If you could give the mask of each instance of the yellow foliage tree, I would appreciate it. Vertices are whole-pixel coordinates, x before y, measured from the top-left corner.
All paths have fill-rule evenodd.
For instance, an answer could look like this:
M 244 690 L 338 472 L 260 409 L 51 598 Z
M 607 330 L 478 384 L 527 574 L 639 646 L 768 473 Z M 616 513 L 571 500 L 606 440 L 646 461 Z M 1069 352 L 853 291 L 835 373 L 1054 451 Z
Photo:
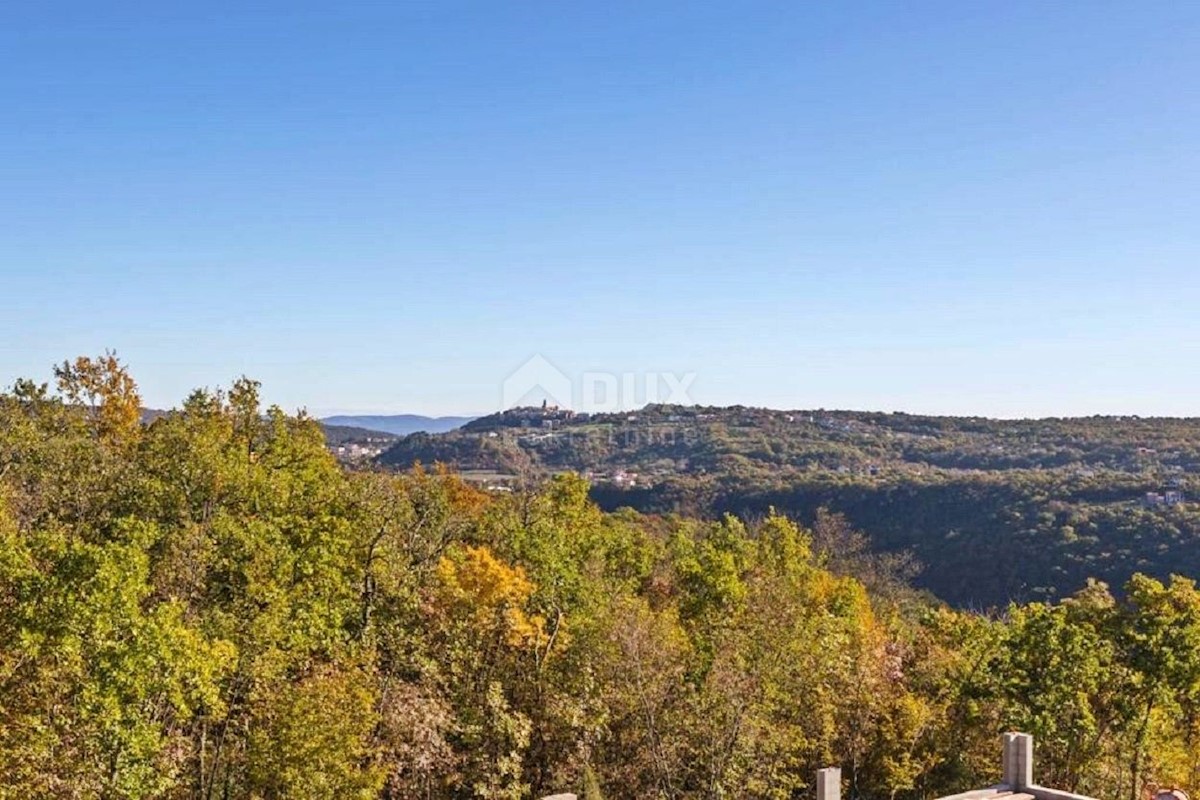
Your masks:
M 516 647 L 535 644 L 544 634 L 544 618 L 526 613 L 525 608 L 535 588 L 523 568 L 510 566 L 499 559 L 486 547 L 463 546 L 449 551 L 439 562 L 436 574 L 439 605 L 457 619 L 466 620 L 480 633 L 495 635 L 506 644 Z
M 83 407 L 88 412 L 88 419 L 94 433 L 101 440 L 111 444 L 133 441 L 140 431 L 141 400 L 136 383 L 114 352 L 110 351 L 97 358 L 79 357 L 72 362 L 66 361 L 54 369 L 58 388 L 69 403 Z

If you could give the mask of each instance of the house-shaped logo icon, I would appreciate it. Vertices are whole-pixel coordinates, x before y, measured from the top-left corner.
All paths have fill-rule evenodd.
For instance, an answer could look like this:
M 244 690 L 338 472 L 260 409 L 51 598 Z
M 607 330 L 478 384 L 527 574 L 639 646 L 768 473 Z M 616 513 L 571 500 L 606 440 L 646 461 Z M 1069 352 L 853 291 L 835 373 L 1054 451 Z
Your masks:
M 546 404 L 567 408 L 572 406 L 572 383 L 569 377 L 541 355 L 539 354 L 530 358 L 508 376 L 503 382 L 501 397 L 501 411 L 520 406 L 538 406 Z

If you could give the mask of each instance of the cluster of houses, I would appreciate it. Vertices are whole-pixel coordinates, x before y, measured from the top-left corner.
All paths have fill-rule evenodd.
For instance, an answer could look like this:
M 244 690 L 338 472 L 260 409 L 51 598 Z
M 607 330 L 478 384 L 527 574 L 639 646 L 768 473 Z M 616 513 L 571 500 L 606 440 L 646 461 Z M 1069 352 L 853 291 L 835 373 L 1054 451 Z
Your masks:
M 334 446 L 330 448 L 339 460 L 349 462 L 365 461 L 377 457 L 388 447 L 388 443 L 374 443 L 369 442 L 348 442 Z
M 583 476 L 593 483 L 604 484 L 611 484 L 625 488 L 632 488 L 638 486 L 639 482 L 644 486 L 650 483 L 636 472 L 618 469 L 610 473 L 591 471 L 586 471 Z
M 1172 489 L 1161 492 L 1147 492 L 1142 500 L 1142 505 L 1147 508 L 1157 508 L 1178 506 L 1182 504 L 1186 501 L 1186 497 L 1182 490 L 1176 489 Z
M 566 422 L 577 419 L 584 419 L 587 415 L 578 415 L 575 411 L 544 403 L 539 407 L 516 407 L 505 410 L 498 415 L 498 421 L 502 426 L 509 427 L 554 429 Z

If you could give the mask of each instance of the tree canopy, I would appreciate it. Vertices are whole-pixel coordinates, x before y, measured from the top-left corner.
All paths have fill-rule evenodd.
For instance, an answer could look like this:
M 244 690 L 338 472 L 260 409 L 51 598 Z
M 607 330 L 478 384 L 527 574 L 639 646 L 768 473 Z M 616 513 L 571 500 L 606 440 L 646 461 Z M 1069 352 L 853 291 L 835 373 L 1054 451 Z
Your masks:
M 1148 784 L 1200 785 L 1200 593 L 1188 579 L 1135 576 L 1118 597 L 1095 581 L 1065 601 L 1013 605 L 991 616 L 956 610 L 907 588 L 905 563 L 871 556 L 850 524 L 828 513 L 811 530 L 778 512 L 713 518 L 600 510 L 581 476 L 565 472 L 511 492 L 481 492 L 447 470 L 351 471 L 337 465 L 315 421 L 261 405 L 258 383 L 242 377 L 225 390 L 193 392 L 177 409 L 139 424 L 137 386 L 112 354 L 76 360 L 56 370 L 57 388 L 22 380 L 0 395 L 0 798 L 60 797 L 85 799 L 526 798 L 569 789 L 589 798 L 795 798 L 809 795 L 817 767 L 842 765 L 851 798 L 923 798 L 985 784 L 997 778 L 996 734 L 1015 727 L 1036 734 L 1046 782 L 1095 795 L 1135 799 Z

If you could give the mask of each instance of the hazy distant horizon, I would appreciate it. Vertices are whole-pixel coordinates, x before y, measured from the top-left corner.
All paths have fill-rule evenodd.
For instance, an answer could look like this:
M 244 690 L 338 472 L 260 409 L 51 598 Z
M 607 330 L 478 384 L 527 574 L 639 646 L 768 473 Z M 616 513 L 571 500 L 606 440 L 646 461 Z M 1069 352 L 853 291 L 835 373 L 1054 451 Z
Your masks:
M 1150 414 L 1135 412 L 1103 412 L 1076 414 L 1063 414 L 1049 413 L 1036 415 L 1008 416 L 976 412 L 928 411 L 899 408 L 862 407 L 821 405 L 809 406 L 768 406 L 737 402 L 731 403 L 699 403 L 698 405 L 722 408 L 741 406 L 780 412 L 874 413 L 894 413 L 915 416 L 926 416 L 972 418 L 982 418 L 1000 421 L 1041 420 L 1050 419 L 1078 419 L 1096 417 L 1120 418 L 1165 419 L 1191 419 L 1200 418 L 1200 412 L 1189 414 Z M 437 412 L 426 413 L 397 408 L 389 408 L 360 410 L 351 408 L 320 409 L 305 407 L 305 411 L 311 416 L 321 419 L 342 416 L 396 416 L 409 414 L 434 418 L 477 418 L 494 414 L 502 409 L 495 408 L 476 412 L 449 413 Z M 635 411 L 646 406 L 642 405 L 629 410 Z
M 1147 398 L 1144 404 L 1110 405 L 1091 410 L 1058 410 L 1051 406 L 1032 411 L 1012 410 L 1013 406 L 1024 408 L 1038 408 L 1023 397 L 1006 397 L 1005 403 L 987 402 L 971 403 L 969 399 L 948 398 L 945 402 L 923 406 L 847 401 L 822 401 L 819 389 L 813 389 L 810 402 L 757 402 L 733 396 L 726 398 L 710 398 L 699 375 L 692 402 L 683 404 L 719 407 L 742 406 L 781 411 L 815 411 L 873 413 L 902 413 L 920 416 L 975 417 L 1003 420 L 1094 417 L 1191 418 L 1200 417 L 1200 403 L 1190 410 L 1184 398 Z M 276 404 L 288 411 L 302 410 L 316 418 L 339 416 L 391 416 L 408 414 L 429 417 L 483 417 L 512 406 L 499 403 L 499 379 L 492 389 L 497 401 L 491 405 L 434 407 L 424 404 L 415 393 L 411 402 L 400 400 L 391 405 L 365 406 L 342 405 L 320 406 L 283 399 L 268 382 L 263 382 L 262 394 L 265 404 Z M 258 375 L 251 370 L 233 375 L 223 380 L 198 382 L 172 399 L 145 387 L 158 383 L 118 351 L 139 384 L 144 407 L 163 410 L 178 407 L 192 390 L 226 388 L 242 373 L 258 380 Z M 50 364 L 35 374 L 16 374 L 0 376 L 0 381 L 6 388 L 20 377 L 53 384 Z M 647 403 L 640 396 L 635 405 L 611 409 L 625 411 L 644 407 Z M 580 410 L 579 404 L 563 403 L 563 407 Z M 665 397 L 656 402 L 668 402 Z
M 1186 415 L 1103 414 L 1065 415 L 1048 415 L 1033 417 L 1006 417 L 981 414 L 947 414 L 906 411 L 901 409 L 837 408 L 812 408 L 749 406 L 778 412 L 819 411 L 831 413 L 896 413 L 914 416 L 953 417 L 964 418 L 979 418 L 1000 421 L 1033 421 L 1051 419 L 1081 419 L 1099 416 L 1109 418 L 1174 419 L 1191 419 L 1200 418 L 1200 414 Z M 343 410 L 324 411 L 305 408 L 305 411 L 312 417 L 323 420 L 330 417 L 351 416 L 395 416 L 412 415 L 433 418 L 481 418 L 497 412 L 493 410 L 482 413 L 419 414 L 400 410 L 371 410 L 365 411 Z M 747 404 L 731 404 L 745 406 Z

